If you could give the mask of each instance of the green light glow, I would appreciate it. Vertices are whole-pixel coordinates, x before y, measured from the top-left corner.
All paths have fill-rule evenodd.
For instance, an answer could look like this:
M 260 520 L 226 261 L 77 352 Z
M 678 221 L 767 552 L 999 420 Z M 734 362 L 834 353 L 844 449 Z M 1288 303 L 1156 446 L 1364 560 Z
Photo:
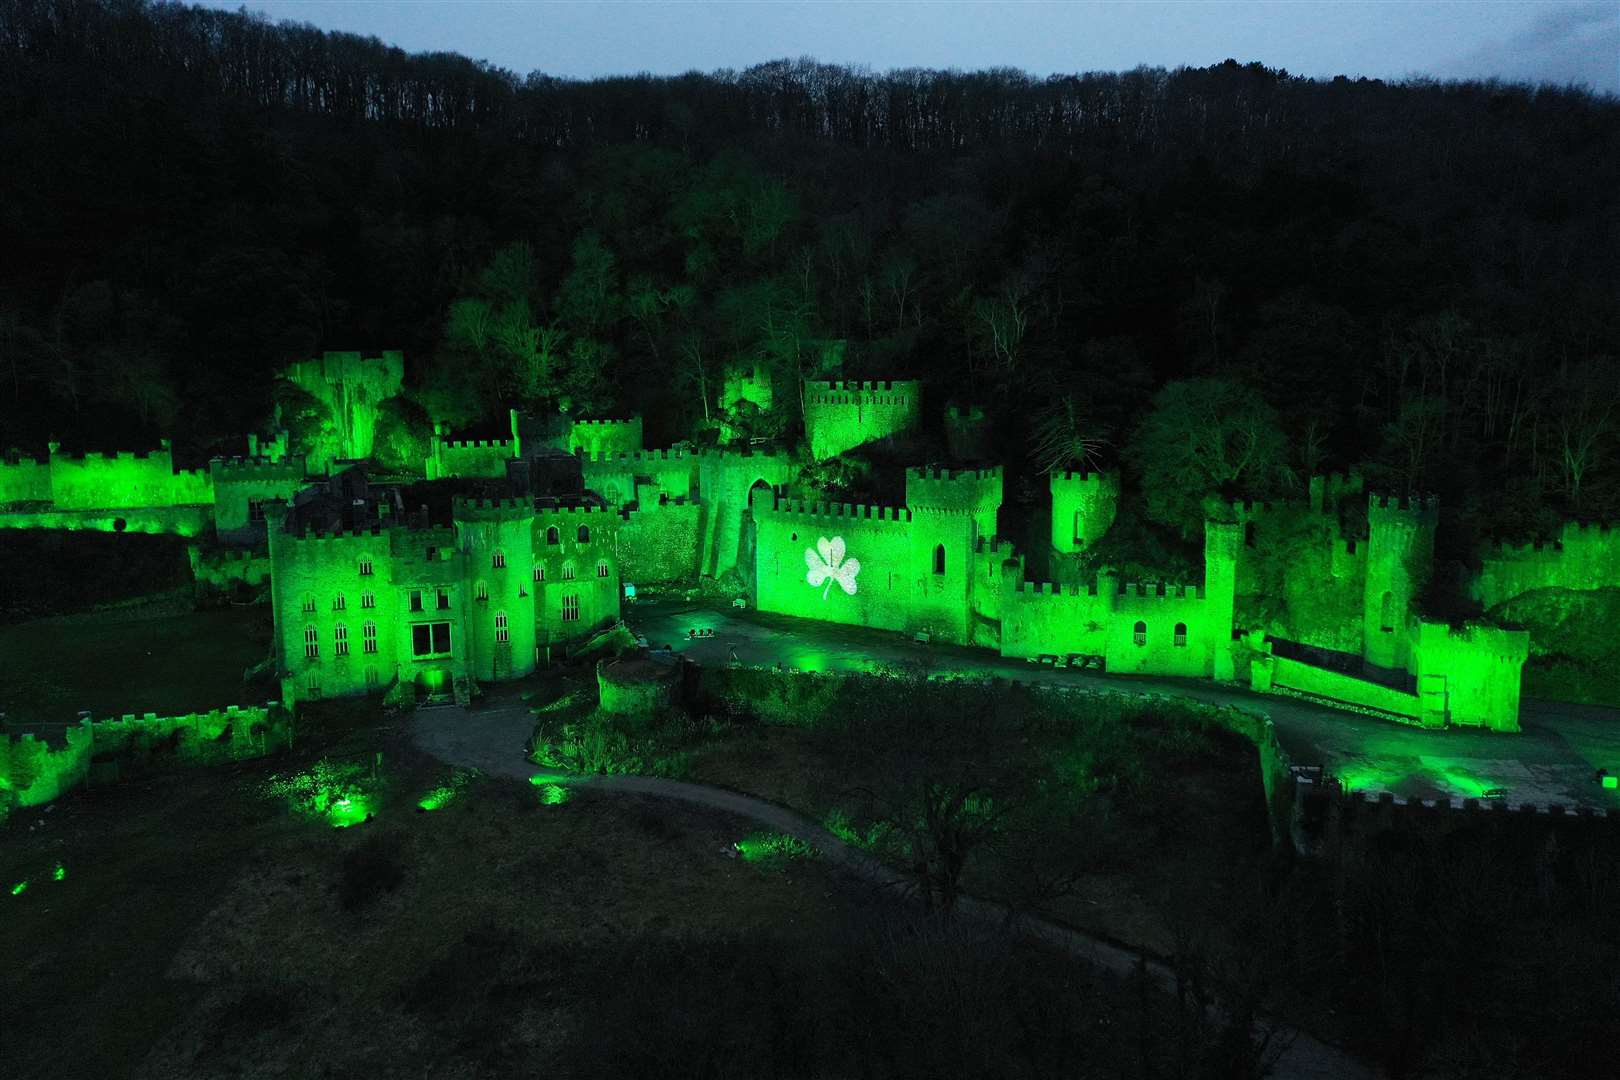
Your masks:
M 1615 790 L 1620 787 L 1620 776 L 1612 775 L 1605 775 L 1602 779 L 1602 787 L 1607 790 Z
M 25 879 L 12 886 L 11 891 L 11 895 L 16 896 L 24 892 L 29 887 L 29 881 Z
M 362 823 L 370 817 L 369 801 L 362 795 L 336 799 L 327 810 L 327 817 L 334 828 L 344 828 Z
M 744 861 L 765 864 L 775 864 L 795 859 L 815 857 L 815 849 L 800 839 L 782 833 L 756 832 L 738 841 L 733 845 Z
M 322 760 L 304 772 L 282 777 L 272 777 L 262 789 L 264 795 L 285 800 L 292 811 L 303 816 L 323 818 L 335 828 L 344 828 L 363 822 L 375 814 L 374 800 L 363 788 L 362 781 L 369 776 L 369 768 L 356 762 L 336 763 Z
M 472 773 L 458 771 L 448 782 L 433 789 L 420 800 L 417 805 L 422 811 L 435 811 L 449 804 L 460 792 L 472 778 Z
M 65 866 L 59 862 L 56 865 L 53 871 L 53 880 L 59 882 L 65 879 L 66 875 Z
M 567 788 L 557 784 L 546 784 L 541 789 L 541 803 L 548 806 L 565 804 L 569 799 L 570 793 Z

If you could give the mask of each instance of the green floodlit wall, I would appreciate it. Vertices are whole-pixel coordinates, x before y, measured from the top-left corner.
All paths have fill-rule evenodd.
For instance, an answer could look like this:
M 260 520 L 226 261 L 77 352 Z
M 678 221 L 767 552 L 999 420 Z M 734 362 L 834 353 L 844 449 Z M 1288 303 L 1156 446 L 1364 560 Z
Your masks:
M 677 499 L 666 502 L 644 505 L 635 509 L 622 511 L 618 535 L 618 556 L 623 581 L 635 583 L 665 583 L 695 578 L 697 571 L 703 509 L 698 503 Z
M 1238 550 L 1235 588 L 1238 626 L 1293 641 L 1351 654 L 1361 654 L 1365 622 L 1367 542 L 1342 537 L 1335 503 L 1321 504 L 1323 477 L 1314 477 L 1312 503 L 1233 503 L 1225 505 L 1222 515 L 1242 525 L 1244 539 Z M 1336 495 L 1344 483 L 1341 477 L 1331 489 Z
M 206 712 L 167 717 L 150 714 L 101 720 L 86 719 L 66 729 L 64 745 L 53 746 L 30 735 L 0 736 L 0 812 L 14 804 L 21 807 L 41 806 L 102 773 L 100 757 L 114 776 L 121 768 L 168 763 L 213 764 L 258 757 L 290 744 L 290 717 L 277 704 L 245 707 L 230 706 Z
M 798 468 L 787 454 L 723 451 L 706 451 L 699 456 L 697 493 L 702 505 L 699 573 L 707 577 L 722 578 L 735 571 L 747 572 L 749 552 L 744 551 L 744 519 L 750 509 L 768 508 L 774 499 L 773 490 L 786 484 L 797 474 Z
M 1500 731 L 1518 731 L 1521 672 L 1529 650 L 1529 636 L 1526 632 L 1474 625 L 1454 629 L 1446 625 L 1414 620 L 1410 633 L 1414 658 L 1414 672 L 1421 687 L 1427 677 L 1436 676 L 1444 680 L 1447 721 L 1452 724 L 1485 727 Z
M 507 462 L 516 456 L 514 442 L 510 440 L 458 440 L 446 438 L 441 430 L 436 429 L 430 440 L 430 447 L 425 469 L 428 480 L 456 477 L 504 478 L 507 474 Z
M 784 499 L 774 507 L 757 506 L 756 604 L 763 611 L 889 630 L 922 629 L 914 613 L 914 584 L 931 570 L 912 563 L 911 512 L 900 508 L 795 503 Z
M 921 382 L 892 380 L 872 382 L 808 381 L 804 384 L 804 405 L 806 437 L 813 457 L 823 460 L 874 441 L 916 429 L 920 424 Z
M 577 420 L 572 423 L 567 442 L 569 452 L 596 455 L 636 452 L 643 449 L 643 421 L 639 415 L 628 419 Z
M 1609 526 L 1571 522 L 1564 525 L 1558 543 L 1517 546 L 1495 546 L 1484 555 L 1481 572 L 1473 585 L 1472 594 L 1487 610 L 1532 591 L 1547 589 L 1590 591 L 1620 587 L 1620 531 Z
M 580 464 L 585 489 L 598 493 L 611 504 L 618 506 L 636 503 L 646 507 L 664 498 L 695 498 L 699 482 L 699 456 L 688 451 L 671 449 L 582 455 Z
M 0 512 L 0 528 L 27 529 L 58 529 L 62 530 L 167 534 L 189 537 L 203 536 L 212 528 L 213 511 L 211 506 L 181 506 L 176 507 L 75 510 L 42 510 Z
M 220 539 L 228 541 L 249 541 L 263 539 L 264 523 L 252 521 L 251 505 L 275 499 L 289 500 L 305 484 L 305 461 L 303 455 L 292 455 L 273 461 L 266 458 L 229 459 L 215 458 L 210 463 L 216 533 Z
M 403 355 L 401 351 L 385 350 L 377 357 L 364 357 L 358 352 L 327 351 L 319 358 L 297 362 L 282 372 L 282 378 L 296 385 L 323 403 L 330 412 L 336 439 L 333 457 L 356 460 L 369 458 L 373 450 L 381 403 L 402 393 L 404 369 Z M 323 472 L 331 465 L 330 460 L 308 462 L 311 468 Z
M 1311 665 L 1284 657 L 1271 656 L 1256 662 L 1262 670 L 1269 670 L 1271 685 L 1415 720 L 1420 716 L 1419 699 L 1414 693 L 1370 681 L 1350 674 Z

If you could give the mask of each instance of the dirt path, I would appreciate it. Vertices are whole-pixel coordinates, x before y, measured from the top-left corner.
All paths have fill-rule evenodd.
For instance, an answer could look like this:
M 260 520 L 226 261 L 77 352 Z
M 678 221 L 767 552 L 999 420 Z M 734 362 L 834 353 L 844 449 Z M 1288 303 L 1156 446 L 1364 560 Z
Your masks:
M 630 776 L 587 776 L 549 772 L 525 760 L 525 743 L 534 728 L 534 717 L 520 700 L 496 702 L 477 709 L 446 707 L 420 711 L 411 719 L 411 735 L 417 747 L 452 765 L 475 768 L 490 775 L 525 780 L 538 776 L 570 786 L 677 800 L 729 813 L 807 842 L 841 868 L 879 887 L 901 887 L 904 883 L 893 870 L 794 811 L 771 802 L 723 788 L 654 777 Z M 1002 922 L 1012 920 L 1022 929 L 1097 967 L 1125 977 L 1138 969 L 1138 954 L 1066 926 L 1026 915 L 1016 916 L 1000 905 L 964 896 L 957 910 L 974 918 Z M 1292 1080 L 1372 1080 L 1378 1073 L 1343 1051 L 1303 1033 L 1287 1030 L 1276 1037 L 1288 1046 L 1274 1066 L 1273 1076 Z M 1175 992 L 1175 973 L 1159 960 L 1147 958 L 1146 972 L 1167 991 Z

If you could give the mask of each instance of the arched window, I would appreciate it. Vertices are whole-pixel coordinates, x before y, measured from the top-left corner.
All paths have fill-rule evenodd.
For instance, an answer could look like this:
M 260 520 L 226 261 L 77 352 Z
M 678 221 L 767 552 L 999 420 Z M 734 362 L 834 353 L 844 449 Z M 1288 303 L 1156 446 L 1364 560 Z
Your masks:
M 360 576 L 372 576 L 374 572 L 373 562 L 370 556 L 362 556 L 358 564 Z
M 1084 512 L 1079 510 L 1074 512 L 1073 519 L 1072 539 L 1075 546 L 1079 546 L 1083 544 L 1084 540 Z
M 1187 646 L 1187 627 L 1185 623 L 1178 623 L 1174 625 L 1173 636 L 1173 647 L 1183 648 Z
M 302 602 L 302 609 L 304 613 L 314 613 L 316 609 L 316 601 L 313 595 L 306 595 Z
M 339 593 L 334 596 L 333 603 L 333 610 L 338 611 L 342 611 L 346 609 L 346 601 L 343 593 Z
M 1147 627 L 1145 621 L 1137 621 L 1134 626 L 1133 635 L 1133 641 L 1136 646 L 1145 646 L 1147 641 Z
M 564 580 L 571 580 L 575 578 L 575 569 L 572 563 L 568 562 L 563 565 L 561 575 Z
M 556 545 L 560 543 L 560 536 L 559 529 L 555 526 L 550 526 L 546 532 L 546 543 L 549 545 Z
M 376 654 L 378 650 L 377 639 L 377 627 L 375 623 L 369 621 L 363 624 L 363 649 L 366 654 Z
M 318 628 L 311 625 L 305 627 L 304 636 L 304 652 L 306 659 L 313 660 L 319 657 Z
M 543 564 L 536 563 L 533 568 L 533 580 L 536 582 L 541 582 L 545 580 L 545 568 Z
M 349 648 L 347 628 L 344 624 L 337 624 L 334 629 L 334 655 L 340 657 L 349 655 Z
M 590 531 L 589 526 L 583 524 L 578 527 L 577 534 L 577 541 L 582 544 L 590 542 Z
M 942 544 L 936 546 L 933 553 L 933 573 L 937 575 L 943 575 L 946 571 L 946 553 L 944 545 Z
M 1394 606 L 1392 593 L 1386 590 L 1382 595 L 1380 606 L 1380 627 L 1382 632 L 1393 632 L 1394 626 Z
M 604 578 L 609 576 L 609 564 L 605 561 L 599 561 L 596 567 L 596 573 L 598 578 Z
M 487 601 L 489 597 L 487 583 L 481 580 L 476 583 L 475 590 L 475 599 L 478 601 Z
M 497 569 L 506 567 L 506 560 L 504 552 L 498 550 L 492 553 L 492 567 Z

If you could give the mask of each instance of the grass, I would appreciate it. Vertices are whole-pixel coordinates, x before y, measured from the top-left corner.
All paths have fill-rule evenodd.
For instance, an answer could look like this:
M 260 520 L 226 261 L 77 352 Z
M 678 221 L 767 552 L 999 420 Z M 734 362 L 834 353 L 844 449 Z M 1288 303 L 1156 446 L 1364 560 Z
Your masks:
M 33 722 L 68 723 L 86 708 L 99 717 L 148 712 L 167 715 L 265 700 L 278 694 L 270 684 L 245 685 L 243 673 L 266 657 L 271 642 L 268 610 L 262 607 L 180 613 L 161 606 L 56 617 L 0 627 L 0 654 L 7 658 L 0 676 L 0 709 L 16 727 Z

